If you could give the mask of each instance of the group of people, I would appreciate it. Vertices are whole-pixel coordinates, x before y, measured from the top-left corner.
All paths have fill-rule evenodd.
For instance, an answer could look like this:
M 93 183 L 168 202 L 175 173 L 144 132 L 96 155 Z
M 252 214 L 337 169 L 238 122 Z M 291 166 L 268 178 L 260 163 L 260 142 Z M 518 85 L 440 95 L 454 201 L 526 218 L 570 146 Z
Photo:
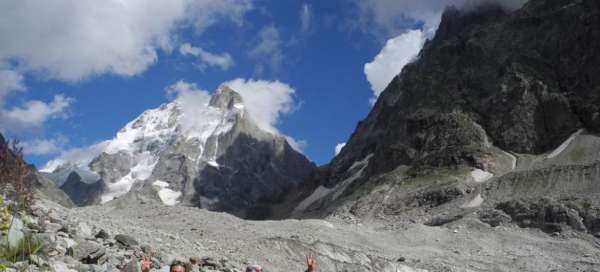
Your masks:
M 172 262 L 169 268 L 169 272 L 192 272 L 187 270 L 189 266 L 185 263 L 177 260 Z M 306 256 L 306 261 L 307 269 L 305 272 L 316 272 L 316 258 L 312 253 Z M 141 261 L 141 272 L 150 272 L 151 265 L 152 263 L 151 259 L 147 257 L 143 257 Z M 262 266 L 258 265 L 251 265 L 246 268 L 246 272 L 263 272 Z

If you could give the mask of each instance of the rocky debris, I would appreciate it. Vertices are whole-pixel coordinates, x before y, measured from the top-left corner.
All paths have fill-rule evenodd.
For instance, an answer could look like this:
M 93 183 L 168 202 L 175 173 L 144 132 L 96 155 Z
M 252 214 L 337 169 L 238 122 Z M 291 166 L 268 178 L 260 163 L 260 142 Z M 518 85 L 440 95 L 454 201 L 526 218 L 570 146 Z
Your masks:
M 557 232 L 562 232 L 567 226 L 577 231 L 589 232 L 591 234 L 596 234 L 600 228 L 600 209 L 592 207 L 586 202 L 582 202 L 575 199 L 571 200 L 556 200 L 549 198 L 544 198 L 537 200 L 516 200 L 499 203 L 495 208 L 502 211 L 511 217 L 513 222 L 522 227 L 538 228 L 550 233 Z
M 441 226 L 461 219 L 465 216 L 462 214 L 440 214 L 442 215 L 437 215 L 432 218 L 426 222 L 425 221 L 425 225 L 430 226 Z
M 161 271 L 175 258 L 172 253 L 166 254 L 162 251 L 145 244 L 140 246 L 135 238 L 127 234 L 117 234 L 111 237 L 105 229 L 101 229 L 68 214 L 65 210 L 56 207 L 50 208 L 46 205 L 57 205 L 44 201 L 39 201 L 32 207 L 33 215 L 19 215 L 28 220 L 22 220 L 17 217 L 13 218 L 14 223 L 9 234 L 9 239 L 15 243 L 22 239 L 25 233 L 30 233 L 45 243 L 45 253 L 32 255 L 15 263 L 11 263 L 6 271 L 15 271 L 15 269 L 25 269 L 33 272 L 53 270 L 63 272 L 87 271 L 94 272 L 108 271 L 113 272 L 128 271 L 139 272 L 139 260 L 144 256 L 151 258 L 153 262 L 151 271 Z M 214 259 L 210 257 L 196 257 L 190 260 L 190 265 L 196 269 L 190 271 L 215 271 L 232 272 L 239 271 L 234 263 L 229 262 L 227 258 Z M 170 245 L 164 249 L 171 249 Z
M 501 210 L 491 209 L 486 209 L 478 211 L 479 219 L 480 221 L 485 223 L 491 226 L 492 227 L 496 227 L 501 225 L 506 224 L 511 222 L 511 217 L 502 211 Z
M 465 195 L 465 192 L 456 186 L 451 186 L 453 187 L 439 188 L 431 189 L 421 193 L 416 196 L 417 202 L 419 207 L 436 207 L 462 197 Z

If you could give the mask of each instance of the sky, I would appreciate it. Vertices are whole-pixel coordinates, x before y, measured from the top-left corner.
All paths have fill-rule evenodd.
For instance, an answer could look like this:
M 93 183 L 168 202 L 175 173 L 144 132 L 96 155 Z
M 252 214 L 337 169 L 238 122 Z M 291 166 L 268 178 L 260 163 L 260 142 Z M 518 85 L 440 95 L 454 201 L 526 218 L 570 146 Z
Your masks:
M 329 162 L 350 136 L 359 121 L 366 117 L 377 97 L 403 66 L 414 60 L 426 39 L 434 35 L 443 9 L 448 5 L 469 6 L 486 0 L 333 0 L 329 1 L 261 0 L 47 0 L 0 0 L 0 131 L 8 138 L 19 138 L 29 161 L 41 167 L 49 160 L 112 138 L 126 124 L 145 110 L 155 108 L 174 99 L 172 93 L 173 89 L 190 88 L 212 91 L 224 82 L 243 94 L 244 99 L 257 106 L 253 118 L 266 129 L 287 137 L 297 149 L 319 165 Z M 511 9 L 520 6 L 524 0 L 500 1 Z

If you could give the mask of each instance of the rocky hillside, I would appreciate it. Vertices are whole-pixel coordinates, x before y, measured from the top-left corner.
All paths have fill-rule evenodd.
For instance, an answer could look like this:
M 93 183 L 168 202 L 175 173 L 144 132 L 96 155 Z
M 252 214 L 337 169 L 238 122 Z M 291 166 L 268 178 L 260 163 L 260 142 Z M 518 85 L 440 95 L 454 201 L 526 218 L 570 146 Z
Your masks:
M 297 184 L 316 167 L 290 146 L 284 137 L 263 130 L 257 126 L 248 112 L 240 95 L 226 86 L 221 86 L 203 105 L 190 107 L 181 97 L 159 108 L 146 111 L 123 128 L 114 139 L 101 144 L 101 153 L 90 162 L 79 164 L 67 161 L 51 161 L 44 170 L 78 205 L 102 204 L 113 200 L 132 204 L 159 201 L 167 205 L 190 205 L 217 211 L 224 211 L 246 218 L 264 218 L 270 216 L 270 206 L 280 201 L 281 196 L 291 187 Z
M 70 200 L 69 196 L 55 186 L 54 182 L 38 172 L 34 165 L 28 165 L 19 155 L 15 153 L 10 143 L 0 133 L 0 172 L 3 179 L 11 178 L 11 181 L 3 180 L 1 184 L 12 183 L 14 176 L 6 173 L 14 173 L 22 170 L 22 172 L 17 175 L 22 176 L 22 182 L 27 186 L 31 186 L 36 197 L 46 198 L 66 207 L 72 207 L 74 203 Z
M 307 181 L 299 191 L 292 214 L 301 217 L 335 216 L 355 220 L 381 219 L 391 222 L 420 222 L 437 226 L 470 216 L 489 222 L 506 219 L 521 226 L 531 226 L 552 232 L 570 227 L 598 236 L 600 181 L 600 79 L 596 76 L 600 71 L 600 2 L 589 0 L 531 0 L 518 10 L 510 11 L 494 5 L 482 5 L 475 9 L 465 10 L 450 8 L 445 11 L 435 37 L 426 43 L 415 62 L 406 66 L 381 95 L 367 118 L 360 122 L 342 151 L 312 180 Z

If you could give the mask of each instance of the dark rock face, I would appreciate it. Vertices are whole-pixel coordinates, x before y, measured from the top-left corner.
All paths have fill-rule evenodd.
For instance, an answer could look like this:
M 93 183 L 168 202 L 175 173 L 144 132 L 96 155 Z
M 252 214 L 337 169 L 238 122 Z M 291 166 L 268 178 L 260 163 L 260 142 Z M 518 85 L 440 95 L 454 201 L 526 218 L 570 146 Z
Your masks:
M 476 166 L 479 161 L 485 161 L 482 137 L 487 132 L 491 142 L 505 150 L 522 153 L 541 153 L 553 149 L 579 128 L 600 131 L 600 77 L 594 76 L 600 74 L 600 2 L 591 0 L 564 1 L 532 0 L 519 10 L 510 13 L 496 6 L 486 6 L 474 11 L 446 10 L 434 39 L 427 42 L 417 61 L 406 66 L 384 91 L 368 117 L 360 123 L 343 150 L 332 162 L 330 168 L 331 174 L 325 183 L 329 185 L 337 184 L 341 175 L 355 162 L 369 154 L 374 153 L 369 174 L 385 173 L 401 164 L 435 166 L 462 164 Z M 477 123 L 484 129 L 482 133 L 473 128 Z
M 97 182 L 90 184 L 83 182 L 77 172 L 73 171 L 68 177 L 66 182 L 60 187 L 70 198 L 77 206 L 84 206 L 93 204 L 98 200 L 99 194 L 102 190 L 103 184 L 102 182 Z
M 235 141 L 216 162 L 223 163 L 223 167 L 206 167 L 194 181 L 195 190 L 197 194 L 195 201 L 200 206 L 199 196 L 219 199 L 217 206 L 212 208 L 217 210 L 229 212 L 238 216 L 251 219 L 265 219 L 271 216 L 270 207 L 275 204 L 281 202 L 283 194 L 294 185 L 300 183 L 303 177 L 308 176 L 315 166 L 303 156 L 285 143 L 282 151 L 277 151 L 281 143 L 275 140 L 271 141 L 261 141 L 244 134 L 240 134 Z

